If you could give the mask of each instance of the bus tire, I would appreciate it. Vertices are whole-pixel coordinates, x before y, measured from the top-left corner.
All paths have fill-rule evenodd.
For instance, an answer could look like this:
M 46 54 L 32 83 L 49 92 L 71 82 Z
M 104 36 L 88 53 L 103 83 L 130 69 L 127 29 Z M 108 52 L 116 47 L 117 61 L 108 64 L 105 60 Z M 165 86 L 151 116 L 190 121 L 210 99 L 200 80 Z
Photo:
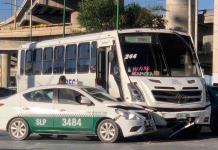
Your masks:
M 117 124 L 111 119 L 106 119 L 102 121 L 101 121 L 98 126 L 97 129 L 97 134 L 99 139 L 104 143 L 112 143 L 116 142 L 119 138 L 119 129 Z
M 211 118 L 210 127 L 211 130 L 213 134 L 218 136 L 218 116 L 213 116 L 215 117 Z

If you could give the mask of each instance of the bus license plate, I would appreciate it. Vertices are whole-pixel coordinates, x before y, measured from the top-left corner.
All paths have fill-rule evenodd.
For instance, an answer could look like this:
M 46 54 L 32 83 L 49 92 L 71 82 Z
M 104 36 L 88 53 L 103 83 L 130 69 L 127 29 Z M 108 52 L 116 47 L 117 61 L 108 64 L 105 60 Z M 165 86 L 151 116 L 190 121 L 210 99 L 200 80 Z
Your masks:
M 177 119 L 186 119 L 188 116 L 188 114 L 184 113 L 180 113 L 178 114 L 177 115 Z

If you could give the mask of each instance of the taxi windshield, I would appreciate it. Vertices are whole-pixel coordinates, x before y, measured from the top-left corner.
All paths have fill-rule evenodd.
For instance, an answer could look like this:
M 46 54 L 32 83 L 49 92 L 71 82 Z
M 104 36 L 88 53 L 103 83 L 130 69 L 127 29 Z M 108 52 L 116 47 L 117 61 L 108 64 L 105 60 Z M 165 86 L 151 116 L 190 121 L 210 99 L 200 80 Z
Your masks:
M 83 88 L 82 90 L 86 92 L 98 101 L 101 102 L 107 101 L 114 102 L 118 102 L 118 100 L 108 94 L 101 90 L 94 88 Z

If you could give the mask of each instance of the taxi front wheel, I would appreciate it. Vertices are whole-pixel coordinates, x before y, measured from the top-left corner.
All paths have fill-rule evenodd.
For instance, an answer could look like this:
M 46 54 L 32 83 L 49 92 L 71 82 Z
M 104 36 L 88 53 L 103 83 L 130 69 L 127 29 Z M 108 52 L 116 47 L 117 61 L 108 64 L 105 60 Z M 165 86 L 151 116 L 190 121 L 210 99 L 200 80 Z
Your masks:
M 106 119 L 101 122 L 100 123 L 98 126 L 97 130 L 97 134 L 100 140 L 105 143 L 112 143 L 116 142 L 119 138 L 119 129 L 117 125 L 113 120 L 109 119 Z
M 9 126 L 8 131 L 11 138 L 15 140 L 26 140 L 24 139 L 28 138 L 30 132 L 29 131 L 29 127 L 25 120 L 21 118 L 16 118 L 12 120 L 9 124 Z

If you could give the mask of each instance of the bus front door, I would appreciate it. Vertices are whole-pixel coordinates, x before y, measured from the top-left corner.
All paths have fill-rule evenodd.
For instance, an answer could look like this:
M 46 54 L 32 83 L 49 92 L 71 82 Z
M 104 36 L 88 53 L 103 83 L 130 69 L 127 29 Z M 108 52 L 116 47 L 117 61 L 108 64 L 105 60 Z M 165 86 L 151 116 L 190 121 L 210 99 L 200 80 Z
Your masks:
M 96 81 L 96 87 L 100 87 L 105 89 L 108 93 L 108 72 L 109 74 L 108 69 L 108 53 L 110 49 L 110 47 L 102 47 L 98 49 L 97 54 L 97 64 Z

